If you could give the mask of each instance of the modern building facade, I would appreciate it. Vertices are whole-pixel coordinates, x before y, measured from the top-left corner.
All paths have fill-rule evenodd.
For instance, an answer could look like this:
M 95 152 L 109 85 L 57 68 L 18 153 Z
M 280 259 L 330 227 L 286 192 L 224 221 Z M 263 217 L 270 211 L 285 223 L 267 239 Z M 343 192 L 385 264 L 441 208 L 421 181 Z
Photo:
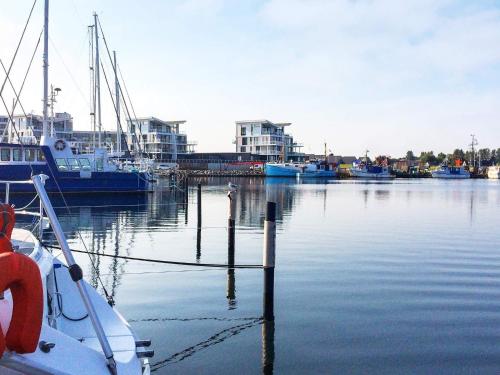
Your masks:
M 38 141 L 40 140 L 43 129 L 43 118 L 41 115 L 29 114 L 27 116 L 21 115 L 14 115 L 13 118 L 16 129 L 20 137 L 26 138 L 33 137 Z M 49 124 L 49 129 L 53 129 L 55 136 L 59 138 L 68 139 L 73 132 L 73 118 L 69 113 L 65 112 L 61 113 L 56 113 L 54 117 Z M 13 134 L 11 139 L 16 139 L 18 134 Z
M 304 160 L 304 153 L 301 152 L 302 145 L 294 142 L 292 135 L 285 133 L 285 128 L 291 125 L 291 123 L 274 123 L 268 120 L 251 120 L 247 121 L 236 121 L 236 137 L 235 141 L 237 153 L 251 153 L 265 156 L 267 161 L 293 161 L 295 162 Z
M 180 126 L 187 122 L 183 120 L 175 121 L 164 121 L 154 117 L 143 117 L 132 121 L 128 120 L 129 133 L 127 141 L 131 150 L 135 150 L 139 148 L 137 144 L 139 143 L 141 151 L 150 158 L 157 161 L 169 161 L 181 159 L 186 155 L 194 152 L 195 142 L 188 142 L 186 134 L 180 131 Z
M 194 151 L 194 143 L 189 143 L 185 133 L 180 132 L 179 127 L 187 121 L 163 121 L 152 117 L 127 121 L 128 128 L 121 138 L 121 150 L 135 151 L 140 150 L 149 157 L 157 161 L 165 161 L 176 160 Z M 93 152 L 94 148 L 98 141 L 98 134 L 91 131 L 73 129 L 73 119 L 69 113 L 56 113 L 53 122 L 55 137 L 67 140 L 75 152 L 80 153 Z M 13 141 L 18 142 L 18 133 L 24 143 L 38 143 L 41 137 L 43 128 L 43 117 L 39 115 L 29 114 L 27 116 L 21 115 L 14 115 L 14 122 L 17 133 L 10 135 Z M 109 131 L 104 129 L 101 133 L 101 146 L 112 152 L 117 152 L 117 130 Z M 0 116 L 0 132 L 8 126 L 8 116 Z M 8 128 L 5 132 L 4 140 L 8 140 Z M 140 147 L 136 146 L 139 142 Z

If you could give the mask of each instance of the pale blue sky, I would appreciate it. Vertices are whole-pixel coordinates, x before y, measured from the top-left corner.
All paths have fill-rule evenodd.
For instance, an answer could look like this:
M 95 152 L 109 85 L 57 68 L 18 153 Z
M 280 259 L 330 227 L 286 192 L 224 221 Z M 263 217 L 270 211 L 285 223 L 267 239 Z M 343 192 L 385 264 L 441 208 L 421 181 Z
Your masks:
M 227 0 L 143 1 L 51 0 L 51 20 L 50 81 L 63 89 L 56 110 L 69 112 L 74 116 L 76 128 L 82 129 L 90 127 L 88 100 L 89 87 L 87 25 L 91 23 L 93 10 L 99 13 L 110 47 L 117 50 L 119 61 L 138 116 L 154 116 L 164 119 L 184 119 L 188 121 L 184 128 L 190 139 L 198 140 L 198 151 L 233 151 L 234 120 L 265 118 L 272 121 L 293 123 L 289 130 L 305 147 L 304 152 L 322 152 L 324 141 L 335 154 L 360 154 L 367 148 L 374 154 L 403 155 L 409 148 L 418 153 L 423 150 L 450 151 L 456 146 L 466 148 L 472 132 L 476 134 L 482 147 L 500 147 L 500 1 L 416 0 L 309 0 L 231 1 Z M 6 64 L 10 60 L 32 2 L 0 0 L 0 56 Z M 18 87 L 28 59 L 42 26 L 43 0 L 39 0 L 15 72 L 15 82 Z M 40 49 L 22 99 L 25 109 L 41 113 L 41 53 Z M 111 104 L 103 81 L 104 126 L 110 129 L 115 126 Z M 11 92 L 7 89 L 4 97 L 11 98 Z

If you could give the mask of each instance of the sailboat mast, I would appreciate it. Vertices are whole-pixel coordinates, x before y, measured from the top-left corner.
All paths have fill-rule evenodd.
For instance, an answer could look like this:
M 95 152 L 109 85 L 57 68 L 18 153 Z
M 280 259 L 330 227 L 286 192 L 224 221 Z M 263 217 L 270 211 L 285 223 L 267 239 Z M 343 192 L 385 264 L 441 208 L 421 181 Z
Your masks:
M 48 89 L 49 91 L 48 82 L 48 33 L 49 11 L 49 0 L 45 0 L 44 15 L 44 42 L 43 65 L 43 79 L 44 83 L 43 88 L 44 89 L 43 96 L 43 121 L 42 136 L 47 138 L 48 134 Z
M 117 71 L 118 67 L 117 69 L 116 51 L 113 51 L 114 64 L 115 80 L 115 101 L 116 105 L 117 127 L 117 152 L 120 157 L 121 151 L 121 140 L 122 136 L 121 136 L 120 113 L 120 92 L 118 76 Z
M 101 148 L 101 133 L 102 129 L 101 114 L 101 106 L 100 83 L 100 70 L 99 47 L 99 37 L 97 19 L 97 13 L 94 13 L 95 42 L 95 51 L 96 49 L 95 58 L 95 80 L 97 101 L 98 123 L 98 147 Z

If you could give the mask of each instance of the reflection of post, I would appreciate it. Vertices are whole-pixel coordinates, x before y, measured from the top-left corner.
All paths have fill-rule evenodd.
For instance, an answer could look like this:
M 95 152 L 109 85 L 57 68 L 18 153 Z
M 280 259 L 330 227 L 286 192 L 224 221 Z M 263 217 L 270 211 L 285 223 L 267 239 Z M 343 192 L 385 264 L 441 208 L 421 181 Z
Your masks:
M 276 202 L 267 202 L 265 222 L 264 223 L 264 239 L 263 256 L 264 278 L 263 314 L 262 335 L 262 374 L 269 375 L 273 374 L 274 354 L 274 332 L 275 328 L 274 317 L 274 279 L 275 257 L 276 225 L 275 226 L 276 208 Z
M 188 205 L 189 189 L 189 184 L 188 177 L 186 174 L 185 180 L 185 184 L 184 189 L 185 187 L 184 196 L 184 200 L 185 218 L 185 225 L 189 224 L 188 223 L 188 209 L 189 203 Z
M 196 259 L 199 263 L 201 256 L 201 228 L 198 228 L 197 231 L 197 244 L 196 246 L 197 250 L 196 255 Z
M 274 345 L 275 327 L 275 321 L 268 321 L 264 320 L 262 327 L 262 373 L 265 375 L 269 375 L 273 374 L 273 367 L 275 355 Z
M 228 306 L 229 310 L 233 310 L 236 309 L 236 304 L 235 283 L 235 272 L 234 268 L 229 268 L 227 274 L 227 292 Z
M 236 188 L 230 185 L 230 189 L 228 193 L 229 203 L 228 231 L 228 267 L 234 267 L 235 261 L 235 216 L 236 218 L 235 209 L 236 204 L 235 200 Z M 235 268 L 228 268 L 227 277 L 227 296 L 229 307 L 229 309 L 236 309 L 235 292 Z
M 197 226 L 198 230 L 201 230 L 202 222 L 201 200 L 201 184 L 198 184 L 197 195 L 197 218 Z
M 275 257 L 276 225 L 275 226 L 276 206 L 276 202 L 267 202 L 265 222 L 264 223 L 264 242 L 263 257 L 264 279 L 264 287 L 263 306 L 264 314 L 263 316 L 265 321 L 274 321 L 274 279 Z

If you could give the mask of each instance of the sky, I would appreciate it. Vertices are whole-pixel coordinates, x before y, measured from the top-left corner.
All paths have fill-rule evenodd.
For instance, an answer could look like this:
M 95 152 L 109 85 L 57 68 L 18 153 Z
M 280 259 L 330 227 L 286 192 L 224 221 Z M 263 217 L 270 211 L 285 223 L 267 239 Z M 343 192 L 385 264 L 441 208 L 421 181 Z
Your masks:
M 292 123 L 288 130 L 307 153 L 323 153 L 324 143 L 336 155 L 362 155 L 366 149 L 373 155 L 403 156 L 408 149 L 417 154 L 429 150 L 450 152 L 455 148 L 468 148 L 471 133 L 476 135 L 480 147 L 500 148 L 500 0 L 254 0 L 150 0 L 144 1 L 50 0 L 49 82 L 62 89 L 55 110 L 72 113 L 75 129 L 90 129 L 88 26 L 95 10 L 99 16 L 110 48 L 117 51 L 118 61 L 137 116 L 153 116 L 166 120 L 187 120 L 183 128 L 200 152 L 234 151 L 235 121 L 257 119 Z M 0 0 L 0 57 L 5 66 L 9 64 L 33 2 L 29 0 Z M 19 89 L 43 24 L 43 0 L 38 0 L 12 73 L 13 83 Z M 42 49 L 40 45 L 20 100 L 27 112 L 41 113 L 42 85 Z M 103 128 L 114 129 L 117 124 L 107 87 L 102 76 Z M 7 86 L 3 94 L 8 104 L 12 102 L 12 92 Z M 109 62 L 102 47 L 103 63 L 109 67 Z

